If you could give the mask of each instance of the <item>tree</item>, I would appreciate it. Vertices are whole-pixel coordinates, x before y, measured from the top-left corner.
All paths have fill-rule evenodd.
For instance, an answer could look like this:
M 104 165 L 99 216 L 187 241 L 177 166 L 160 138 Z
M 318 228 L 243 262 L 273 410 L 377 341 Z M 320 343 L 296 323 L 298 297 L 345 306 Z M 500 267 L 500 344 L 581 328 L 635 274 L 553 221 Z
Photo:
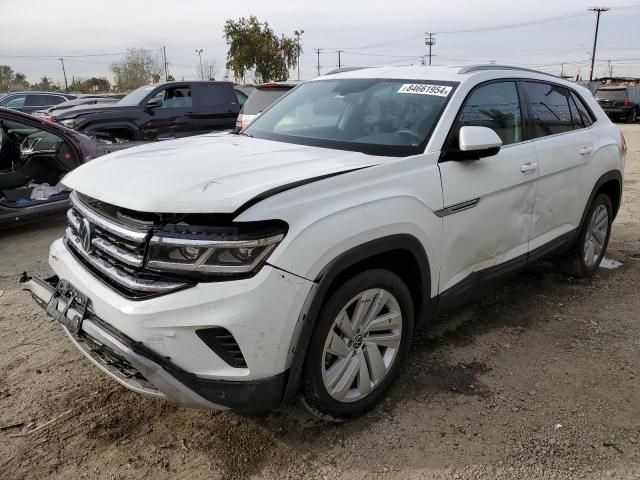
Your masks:
M 69 86 L 69 90 L 73 92 L 88 93 L 96 93 L 109 92 L 111 87 L 109 81 L 106 79 L 93 77 L 89 79 L 85 79 L 77 77 L 74 77 L 73 81 Z
M 23 74 L 18 72 L 14 72 L 10 66 L 4 65 L 0 65 L 0 92 L 4 92 L 14 90 L 23 90 L 29 88 L 29 83 L 26 79 L 26 76 Z
M 45 76 L 41 77 L 40 82 L 34 85 L 33 86 L 34 89 L 44 91 L 49 91 L 56 90 L 55 84 L 52 81 L 52 80 Z
M 202 68 L 199 60 L 196 64 L 196 70 L 195 68 L 196 78 L 202 80 L 207 80 L 215 77 L 217 70 L 215 67 L 215 61 L 209 61 L 206 59 L 202 61 Z
M 298 49 L 296 41 L 292 38 L 282 35 L 278 37 L 266 22 L 262 23 L 254 16 L 250 16 L 248 20 L 243 17 L 237 20 L 227 20 L 224 27 L 224 37 L 229 47 L 226 66 L 238 80 L 244 78 L 248 70 L 255 69 L 255 76 L 262 82 L 273 80 L 282 80 L 288 78 L 289 70 L 297 65 Z
M 138 48 L 127 49 L 127 54 L 122 60 L 114 61 L 111 65 L 111 69 L 115 77 L 116 88 L 121 91 L 126 91 L 135 89 L 141 86 L 159 81 L 162 69 L 160 59 L 146 50 Z

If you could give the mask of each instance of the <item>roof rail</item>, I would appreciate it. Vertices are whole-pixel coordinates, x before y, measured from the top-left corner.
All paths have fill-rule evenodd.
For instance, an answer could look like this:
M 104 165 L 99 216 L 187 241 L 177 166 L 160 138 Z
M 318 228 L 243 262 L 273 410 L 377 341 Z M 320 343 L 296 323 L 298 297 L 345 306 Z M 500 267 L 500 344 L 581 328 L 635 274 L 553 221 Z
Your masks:
M 464 74 L 481 71 L 502 70 L 527 71 L 526 72 L 541 74 L 554 77 L 561 78 L 549 73 L 531 69 L 520 67 L 508 65 L 484 64 L 479 64 L 477 65 L 473 65 L 465 66 L 459 69 L 457 73 L 460 74 Z
M 325 73 L 325 74 L 322 75 L 328 75 L 347 72 L 370 68 L 371 67 L 345 67 L 341 68 L 335 69 Z

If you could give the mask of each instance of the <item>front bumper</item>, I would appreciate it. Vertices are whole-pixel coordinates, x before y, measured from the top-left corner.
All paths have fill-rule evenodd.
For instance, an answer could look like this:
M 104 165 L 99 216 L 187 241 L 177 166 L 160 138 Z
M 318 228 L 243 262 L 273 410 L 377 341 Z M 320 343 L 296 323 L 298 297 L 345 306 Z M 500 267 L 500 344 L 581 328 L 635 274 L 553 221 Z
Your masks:
M 292 356 L 290 349 L 300 312 L 313 283 L 309 281 L 267 265 L 255 276 L 249 279 L 212 283 L 202 283 L 187 289 L 144 300 L 134 300 L 123 297 L 85 268 L 71 253 L 62 241 L 58 240 L 51 245 L 49 262 L 57 276 L 48 281 L 24 276 L 23 285 L 41 306 L 46 307 L 55 291 L 58 277 L 71 285 L 76 292 L 89 300 L 81 327 L 78 331 L 63 318 L 58 318 L 75 344 L 99 368 L 124 386 L 139 393 L 172 399 L 190 406 L 220 409 L 229 408 L 246 412 L 262 411 L 277 407 L 281 401 Z M 195 333 L 200 330 L 220 326 L 233 335 L 246 360 L 246 368 L 236 368 L 227 363 Z M 67 306 L 57 295 L 57 312 L 49 309 L 48 313 L 55 318 Z M 67 312 L 66 318 L 75 318 L 74 312 Z
M 282 399 L 286 378 L 286 372 L 267 379 L 255 381 L 232 381 L 204 379 L 188 373 L 171 363 L 169 359 L 161 357 L 138 342 L 134 341 L 101 320 L 92 311 L 87 311 L 78 332 L 74 334 L 66 325 L 62 325 L 64 330 L 75 345 L 94 365 L 126 388 L 141 394 L 159 398 L 167 398 L 191 407 L 223 410 L 230 408 L 249 413 L 253 413 L 277 407 Z M 24 275 L 20 282 L 21 286 L 32 294 L 34 300 L 51 314 L 51 300 L 56 290 L 59 279 L 55 276 L 44 280 Z M 82 314 L 62 301 L 53 306 L 59 312 L 64 312 L 67 318 L 79 318 Z

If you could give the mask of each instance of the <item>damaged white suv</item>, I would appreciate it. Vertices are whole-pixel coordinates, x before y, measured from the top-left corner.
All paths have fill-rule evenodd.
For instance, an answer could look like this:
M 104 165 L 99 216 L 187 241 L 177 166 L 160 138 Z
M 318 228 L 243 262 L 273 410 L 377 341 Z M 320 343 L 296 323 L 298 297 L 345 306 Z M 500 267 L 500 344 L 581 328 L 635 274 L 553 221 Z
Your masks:
M 131 390 L 200 407 L 253 412 L 275 408 L 299 392 L 312 412 L 337 419 L 355 417 L 377 403 L 400 372 L 415 330 L 439 310 L 459 302 L 495 278 L 552 254 L 565 271 L 578 277 L 592 274 L 605 254 L 613 220 L 620 206 L 626 145 L 623 138 L 586 89 L 547 74 L 510 67 L 485 65 L 461 67 L 410 67 L 364 69 L 325 76 L 302 84 L 271 106 L 240 135 L 214 134 L 132 148 L 97 159 L 71 172 L 63 181 L 73 192 L 67 233 L 50 248 L 50 263 L 57 276 L 44 280 L 24 276 L 21 283 L 63 326 L 76 346 L 100 369 Z

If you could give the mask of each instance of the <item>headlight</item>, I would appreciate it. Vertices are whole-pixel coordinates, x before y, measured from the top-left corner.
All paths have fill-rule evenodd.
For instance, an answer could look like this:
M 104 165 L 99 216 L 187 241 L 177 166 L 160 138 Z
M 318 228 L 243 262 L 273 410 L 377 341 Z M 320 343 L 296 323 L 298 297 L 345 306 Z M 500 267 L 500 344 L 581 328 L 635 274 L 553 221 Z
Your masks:
M 66 127 L 72 129 L 78 124 L 78 121 L 75 119 L 64 119 L 66 120 L 61 120 L 60 123 Z
M 151 238 L 147 264 L 147 268 L 154 270 L 173 271 L 183 271 L 216 274 L 246 274 L 258 271 L 262 266 L 270 254 L 284 237 L 284 230 L 277 232 L 269 232 L 261 236 L 251 235 L 252 238 L 242 238 L 242 235 L 233 235 L 234 239 L 221 239 L 221 235 L 189 235 L 159 232 Z

